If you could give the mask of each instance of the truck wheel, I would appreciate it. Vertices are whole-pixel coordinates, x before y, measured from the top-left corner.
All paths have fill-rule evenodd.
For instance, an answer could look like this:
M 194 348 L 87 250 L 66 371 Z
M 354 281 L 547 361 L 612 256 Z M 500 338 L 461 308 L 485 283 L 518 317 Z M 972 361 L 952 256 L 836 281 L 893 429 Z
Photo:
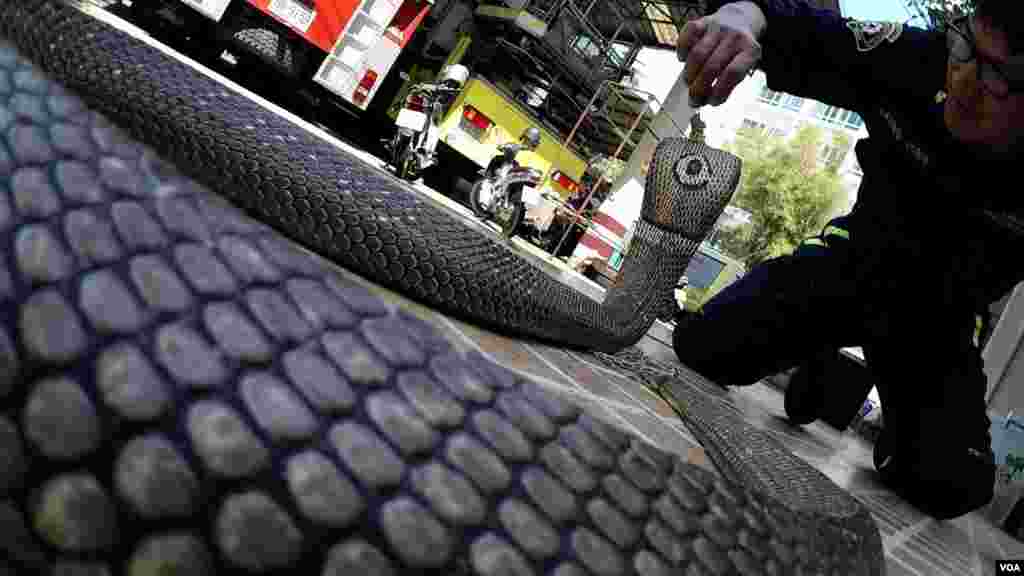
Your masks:
M 281 72 L 292 77 L 297 76 L 298 72 L 292 47 L 288 39 L 270 30 L 259 28 L 245 28 L 235 33 L 233 37 L 234 44 L 254 55 Z

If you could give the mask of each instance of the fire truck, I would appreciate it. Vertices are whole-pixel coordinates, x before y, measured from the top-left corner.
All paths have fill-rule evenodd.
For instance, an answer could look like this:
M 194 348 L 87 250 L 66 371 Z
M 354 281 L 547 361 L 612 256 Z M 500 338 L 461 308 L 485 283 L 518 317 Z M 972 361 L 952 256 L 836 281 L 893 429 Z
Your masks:
M 349 116 L 367 110 L 401 53 L 408 45 L 431 9 L 431 0 L 117 0 L 111 9 L 173 47 L 209 65 L 211 57 L 234 67 L 240 58 L 259 60 L 268 70 L 245 79 L 244 84 L 256 83 L 255 89 L 276 86 L 292 98 L 285 98 L 294 110 L 317 121 L 342 112 Z

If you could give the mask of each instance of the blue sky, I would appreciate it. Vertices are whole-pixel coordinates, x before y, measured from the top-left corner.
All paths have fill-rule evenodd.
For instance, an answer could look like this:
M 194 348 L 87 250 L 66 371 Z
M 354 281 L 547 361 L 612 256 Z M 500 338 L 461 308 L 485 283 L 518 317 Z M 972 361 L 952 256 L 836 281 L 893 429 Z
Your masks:
M 906 22 L 912 15 L 905 6 L 904 0 L 840 0 L 841 11 L 846 16 L 858 19 Z

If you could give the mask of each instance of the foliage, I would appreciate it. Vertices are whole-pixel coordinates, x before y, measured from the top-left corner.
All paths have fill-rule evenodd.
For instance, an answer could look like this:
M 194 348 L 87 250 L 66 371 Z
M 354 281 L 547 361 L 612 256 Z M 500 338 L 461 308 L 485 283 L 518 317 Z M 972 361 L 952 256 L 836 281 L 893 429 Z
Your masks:
M 611 183 L 616 182 L 626 168 L 626 161 L 610 156 L 604 155 L 600 155 L 591 160 L 587 170 L 596 178 L 603 175 L 603 181 Z
M 842 189 L 836 165 L 821 167 L 816 158 L 825 135 L 819 128 L 808 126 L 803 128 L 789 141 L 742 129 L 736 139 L 727 148 L 743 159 L 742 181 L 732 204 L 751 212 L 752 220 L 750 224 L 719 232 L 716 241 L 720 248 L 745 263 L 748 269 L 764 260 L 791 252 L 805 239 L 820 232 L 833 200 Z M 845 138 L 845 146 L 849 147 L 849 140 Z M 844 144 L 841 137 L 836 143 Z
M 972 13 L 976 4 L 975 0 L 898 0 L 905 4 L 912 12 L 922 17 L 931 28 L 941 28 L 944 22 L 951 17 Z
M 852 144 L 849 135 L 843 132 L 837 131 L 832 131 L 832 145 L 837 149 L 843 151 L 843 153 L 839 154 L 827 164 L 827 168 L 833 172 L 838 173 L 842 161 L 846 153 L 850 148 Z
M 707 292 L 707 288 L 699 288 L 691 285 L 685 289 L 686 295 L 685 309 L 692 312 L 698 311 L 704 302 Z

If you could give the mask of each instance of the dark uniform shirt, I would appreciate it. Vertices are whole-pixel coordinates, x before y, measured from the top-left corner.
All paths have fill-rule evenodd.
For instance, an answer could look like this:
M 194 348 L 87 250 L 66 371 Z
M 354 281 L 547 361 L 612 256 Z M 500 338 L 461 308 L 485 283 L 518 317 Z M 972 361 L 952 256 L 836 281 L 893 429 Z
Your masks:
M 854 260 L 850 272 L 867 285 L 876 285 L 879 296 L 916 298 L 928 293 L 927 304 L 984 306 L 1010 290 L 1023 276 L 1016 261 L 1024 246 L 1024 197 L 1009 180 L 1016 172 L 1008 161 L 955 142 L 943 123 L 943 105 L 937 95 L 946 88 L 947 50 L 945 34 L 895 23 L 868 23 L 855 21 L 798 0 L 756 0 L 768 20 L 759 67 L 766 73 L 768 88 L 854 111 L 863 118 L 870 137 L 858 141 L 854 149 L 864 174 L 856 203 L 847 223 Z M 708 14 L 729 2 L 710 0 Z

